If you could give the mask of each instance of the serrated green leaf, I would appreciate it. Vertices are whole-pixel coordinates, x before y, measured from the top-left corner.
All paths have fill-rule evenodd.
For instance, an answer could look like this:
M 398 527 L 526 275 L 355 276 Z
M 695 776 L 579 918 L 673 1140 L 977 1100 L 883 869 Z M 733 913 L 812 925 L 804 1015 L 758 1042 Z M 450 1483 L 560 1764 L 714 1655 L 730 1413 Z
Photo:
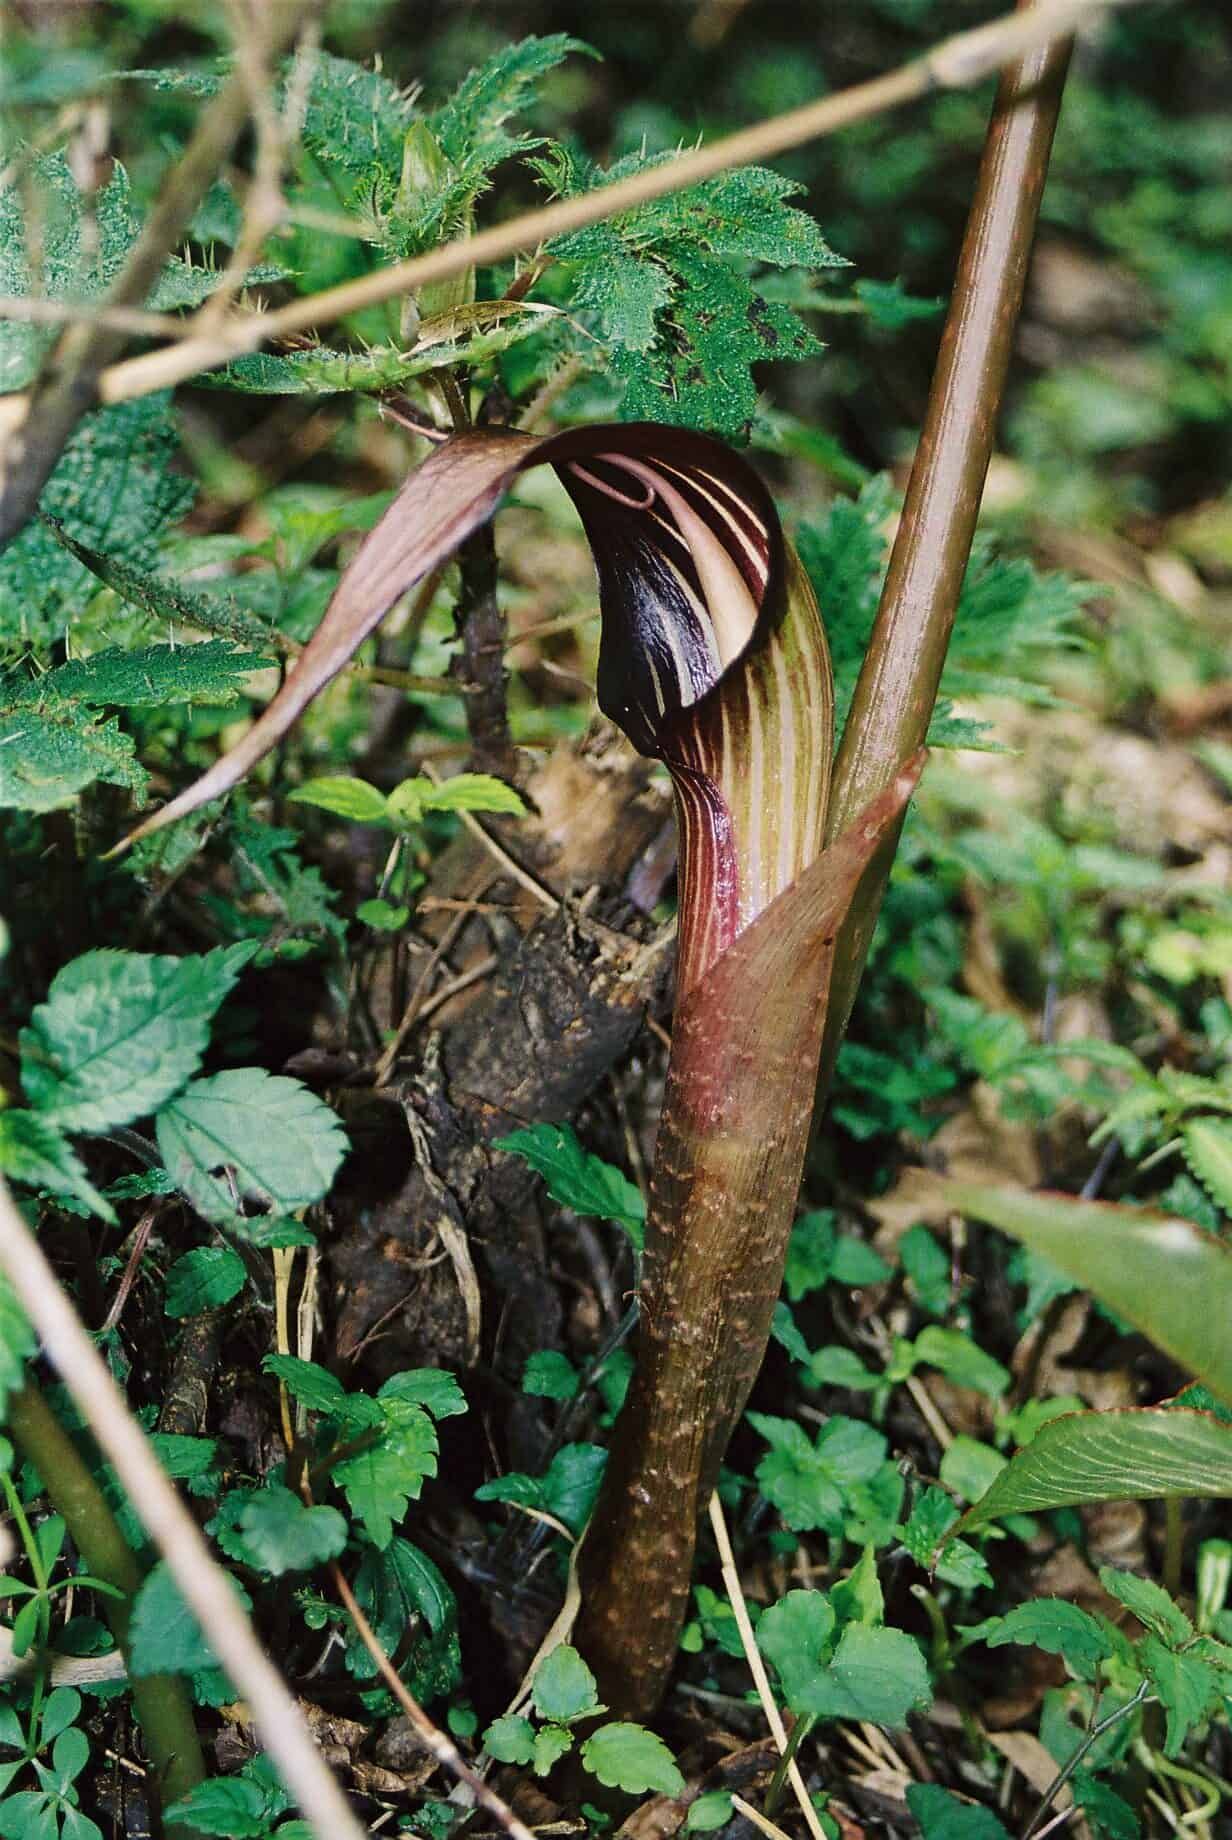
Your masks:
M 558 1761 L 572 1749 L 573 1737 L 569 1731 L 557 1725 L 547 1725 L 536 1731 L 532 1750 L 532 1766 L 536 1775 L 546 1777 Z
M 1221 1703 L 1220 1681 L 1216 1671 L 1200 1659 L 1176 1652 L 1153 1635 L 1146 1635 L 1138 1646 L 1139 1656 L 1166 1715 L 1165 1754 L 1171 1758 L 1178 1755 L 1191 1728 Z
M 1232 1213 L 1232 1124 L 1201 1117 L 1186 1124 L 1182 1132 L 1185 1159 L 1190 1169 L 1225 1213 Z
M 228 1247 L 209 1246 L 192 1250 L 175 1261 L 167 1272 L 164 1300 L 165 1315 L 179 1319 L 197 1315 L 228 1302 L 242 1290 L 246 1279 L 246 1271 L 241 1257 Z
M 669 1750 L 662 1740 L 641 1725 L 621 1721 L 602 1725 L 584 1744 L 581 1754 L 583 1765 L 605 1785 L 632 1794 L 657 1793 L 675 1796 L 684 1792 L 684 1780 Z
M 135 569 L 150 570 L 162 532 L 188 510 L 195 488 L 172 464 L 179 444 L 167 392 L 104 408 L 82 420 L 43 492 L 39 509 L 60 521 L 66 533 L 79 543 L 120 556 Z M 61 545 L 44 523 L 29 523 L 0 556 L 0 635 L 18 643 L 44 643 L 60 638 L 81 600 L 96 591 L 95 577 Z
M 1051 1420 L 1012 1458 L 987 1491 L 963 1516 L 956 1529 L 963 1534 L 1010 1514 L 1040 1512 L 1058 1507 L 1099 1501 L 1193 1495 L 1220 1497 L 1232 1494 L 1232 1428 L 1203 1412 L 1165 1408 L 1129 1408 L 1076 1414 Z
M 937 1199 L 1020 1238 L 1137 1327 L 1220 1396 L 1232 1403 L 1232 1340 L 1225 1333 L 1223 1301 L 1232 1301 L 1232 1248 L 1184 1220 L 1140 1208 L 1081 1200 L 1068 1196 L 938 1180 Z
M 390 816 L 388 801 L 378 789 L 367 782 L 352 776 L 327 776 L 309 780 L 288 794 L 290 801 L 312 805 L 352 822 L 386 824 Z
M 614 1221 L 625 1228 L 638 1246 L 644 1229 L 645 1204 L 639 1189 L 614 1167 L 583 1148 L 571 1126 L 566 1125 L 536 1124 L 494 1140 L 494 1147 L 521 1157 L 544 1178 L 552 1199 L 578 1213 Z
M 171 1823 L 181 1823 L 200 1832 L 218 1836 L 225 1840 L 255 1840 L 268 1834 L 271 1817 L 265 1795 L 257 1784 L 242 1777 L 234 1776 L 223 1779 L 212 1779 L 196 1784 L 190 1792 L 165 1810 L 165 1819 Z
M 835 1414 L 821 1429 L 813 1443 L 795 1422 L 750 1412 L 748 1423 L 772 1444 L 771 1452 L 759 1462 L 755 1473 L 760 1488 L 795 1532 L 819 1528 L 833 1532 L 841 1531 L 849 1492 L 857 1485 L 871 1482 L 883 1465 L 888 1447 L 884 1436 L 862 1421 Z
M 328 1413 L 336 1412 L 346 1400 L 346 1390 L 338 1379 L 320 1364 L 289 1355 L 269 1354 L 262 1359 L 262 1369 L 278 1378 L 286 1387 L 291 1396 L 310 1410 Z
M 1094 1825 L 1111 1840 L 1140 1840 L 1141 1826 L 1132 1807 L 1105 1783 L 1086 1771 L 1077 1770 L 1071 1779 L 1071 1786 L 1076 1804 Z
M 235 650 L 227 640 L 213 639 L 191 644 L 155 645 L 132 649 L 110 648 L 51 670 L 40 682 L 61 697 L 91 706 L 231 705 L 237 700 L 244 682 L 253 671 L 272 666 L 274 659 Z
M 993 1584 L 992 1575 L 981 1553 L 965 1541 L 952 1539 L 938 1552 L 942 1537 L 959 1518 L 959 1512 L 943 1489 L 931 1486 L 920 1495 L 913 1506 L 910 1518 L 900 1531 L 903 1546 L 923 1569 L 936 1572 L 943 1581 L 965 1590 Z
M 795 1303 L 824 1286 L 832 1274 L 838 1238 L 834 1214 L 827 1209 L 803 1214 L 791 1232 L 784 1278 L 784 1287 L 791 1302 Z
M 411 1499 L 418 1499 L 424 1481 L 436 1475 L 439 1444 L 433 1421 L 421 1407 L 393 1400 L 383 1403 L 385 1427 L 376 1445 L 334 1466 L 332 1477 L 345 1493 L 350 1510 L 362 1522 L 369 1538 L 378 1549 L 389 1547 L 395 1526 L 405 1517 Z
M 73 537 L 59 520 L 44 513 L 41 521 L 57 543 L 95 577 L 125 601 L 155 619 L 177 628 L 186 626 L 217 634 L 228 646 L 240 643 L 258 647 L 277 643 L 277 634 L 235 601 L 233 597 L 201 592 L 133 565 L 122 556 L 106 554 Z M 230 658 L 248 659 L 242 670 L 238 661 L 227 676 L 242 675 L 268 661 L 252 654 L 229 654 Z M 227 703 L 234 699 L 235 685 L 231 683 L 230 691 L 216 699 Z M 211 666 L 216 676 L 221 677 L 222 659 Z M 167 648 L 150 646 L 147 651 L 160 653 Z M 140 702 L 145 699 L 139 694 L 129 700 Z M 194 667 L 204 671 L 204 662 Z M 135 654 L 120 653 L 121 658 Z
M 566 1643 L 559 1643 L 540 1663 L 533 1678 L 533 1704 L 539 1718 L 566 1725 L 585 1714 L 599 1709 L 595 1678 L 578 1651 Z
M 65 1130 L 97 1132 L 127 1123 L 154 1110 L 178 1091 L 201 1064 L 214 1015 L 256 950 L 247 942 L 199 956 L 175 958 L 109 950 L 91 951 L 71 961 L 53 981 L 46 1001 L 34 1010 L 29 1026 L 21 1032 L 22 1080 L 29 1102 L 40 1114 Z
M 1066 1659 L 1082 1678 L 1091 1679 L 1100 1662 L 1112 1655 L 1113 1649 L 1102 1626 L 1095 1618 L 1078 1606 L 1057 1598 L 1040 1598 L 1018 1605 L 1006 1615 L 981 1626 L 981 1638 L 991 1647 L 1015 1644 L 1034 1647 Z
M 59 809 L 87 786 L 97 781 L 126 787 L 141 796 L 148 778 L 136 760 L 134 743 L 113 720 L 85 721 L 79 706 L 50 697 L 38 708 L 0 709 L 0 807 L 39 812 Z
M 405 789 L 412 786 L 422 810 L 483 812 L 519 816 L 526 815 L 525 803 L 515 789 L 494 776 L 476 773 L 462 773 L 438 784 L 428 781 L 403 781 L 390 796 L 391 810 L 398 806 Z
M 547 1511 L 562 1521 L 576 1534 L 580 1534 L 588 1519 L 597 1497 L 607 1457 L 606 1449 L 592 1444 L 579 1442 L 565 1445 L 554 1456 L 541 1482 L 541 1504 Z
M 166 1561 L 159 1561 L 144 1581 L 134 1601 L 129 1634 L 129 1667 L 135 1677 L 166 1673 L 197 1673 L 219 1665 L 191 1610 L 185 1602 Z M 229 1578 L 230 1587 L 244 1610 L 252 1608 L 250 1598 L 234 1578 Z
M 38 1114 L 21 1109 L 0 1112 L 0 1170 L 18 1182 L 54 1195 L 75 1199 L 107 1222 L 115 1222 L 115 1211 L 89 1180 L 84 1165 L 56 1127 Z
M 384 1382 L 377 1397 L 381 1402 L 396 1400 L 407 1405 L 421 1406 L 436 1420 L 465 1414 L 468 1409 L 467 1401 L 454 1375 L 446 1370 L 431 1368 L 404 1371 Z
M 1195 1633 L 1192 1622 L 1164 1588 L 1151 1579 L 1110 1566 L 1100 1568 L 1100 1582 L 1105 1590 L 1128 1608 L 1141 1623 L 1164 1641 L 1174 1646 L 1191 1641 Z
M 528 1766 L 534 1753 L 534 1729 L 528 1719 L 515 1715 L 505 1715 L 490 1723 L 484 1734 L 483 1745 L 490 1756 L 499 1762 Z
M 241 1231 L 240 1201 L 254 1201 L 277 1213 L 291 1213 L 321 1200 L 328 1190 L 349 1146 L 337 1116 L 299 1081 L 247 1067 L 194 1081 L 157 1114 L 156 1132 L 164 1163 L 179 1189 L 205 1218 Z

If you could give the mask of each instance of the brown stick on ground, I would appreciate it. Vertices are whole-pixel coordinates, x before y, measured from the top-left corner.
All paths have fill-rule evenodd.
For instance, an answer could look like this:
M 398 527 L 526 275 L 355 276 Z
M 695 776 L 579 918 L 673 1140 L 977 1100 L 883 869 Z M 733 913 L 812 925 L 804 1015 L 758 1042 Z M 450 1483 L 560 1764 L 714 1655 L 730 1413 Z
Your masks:
M 758 1030 L 749 1005 L 767 1002 L 768 983 L 750 975 L 716 1007 L 715 1026 L 694 1056 L 687 1040 L 669 1078 L 648 1219 L 638 1370 L 616 1434 L 600 1506 L 581 1555 L 584 1598 L 578 1638 L 608 1704 L 623 1713 L 651 1713 L 666 1686 L 685 1609 L 697 1523 L 766 1345 L 803 1156 L 778 1151 L 802 1102 L 792 1064 L 806 1059 L 811 1083 L 827 1000 L 826 1061 L 831 1066 L 862 967 L 899 826 L 895 818 L 860 869 L 857 904 L 843 923 L 837 956 L 818 940 L 781 973 L 794 998 L 775 1035 Z M 974 528 L 1031 247 L 1068 53 L 1058 45 L 1030 55 L 1002 83 L 994 109 L 921 444 L 878 618 L 840 755 L 829 820 L 829 837 L 838 839 L 887 787 L 927 733 Z M 691 1021 L 688 1003 L 674 1024 L 674 1040 Z M 816 1018 L 816 1037 L 801 1022 L 806 1011 Z M 740 1048 L 753 1049 L 758 1065 L 745 1065 Z M 739 954 L 746 932 L 726 956 Z

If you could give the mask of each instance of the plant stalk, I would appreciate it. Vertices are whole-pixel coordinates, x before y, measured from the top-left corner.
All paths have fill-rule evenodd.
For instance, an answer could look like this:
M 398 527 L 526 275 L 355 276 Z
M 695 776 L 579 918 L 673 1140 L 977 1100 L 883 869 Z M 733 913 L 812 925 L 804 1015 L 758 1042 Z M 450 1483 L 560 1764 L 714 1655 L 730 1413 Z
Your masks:
M 836 759 L 829 815 L 829 836 L 834 837 L 888 784 L 901 761 L 925 743 L 973 539 L 1017 325 L 1072 42 L 1056 41 L 1033 49 L 1003 76 L 997 91 L 924 420 L 878 611 Z M 897 842 L 897 828 L 869 867 L 839 936 L 821 1068 L 822 1091 L 827 1089 L 866 959 Z
M 55 1510 L 64 1518 L 69 1534 L 91 1573 L 123 1593 L 122 1597 L 101 1596 L 102 1608 L 128 1664 L 128 1634 L 133 1602 L 144 1577 L 139 1563 L 87 1465 L 34 1382 L 30 1378 L 9 1398 L 5 1426 L 22 1456 L 34 1466 Z M 185 1795 L 207 1775 L 185 1682 L 174 1675 L 136 1676 L 129 1673 L 135 1711 L 148 1749 L 160 1801 L 171 1804 Z M 167 1830 L 183 1840 L 196 1836 L 196 1830 L 182 1824 Z

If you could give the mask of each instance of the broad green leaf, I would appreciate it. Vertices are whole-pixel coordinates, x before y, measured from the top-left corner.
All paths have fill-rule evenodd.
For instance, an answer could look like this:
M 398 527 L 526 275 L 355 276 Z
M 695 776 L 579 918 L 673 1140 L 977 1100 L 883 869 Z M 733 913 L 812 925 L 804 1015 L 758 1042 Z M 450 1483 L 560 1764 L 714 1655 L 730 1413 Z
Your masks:
M 312 805 L 352 822 L 386 824 L 390 816 L 388 801 L 378 789 L 362 779 L 348 776 L 326 776 L 307 781 L 287 795 L 291 801 Z
M 917 1357 L 926 1364 L 936 1367 L 957 1385 L 974 1389 L 993 1399 L 1000 1398 L 1010 1386 L 1011 1376 L 1006 1368 L 983 1350 L 967 1335 L 958 1330 L 929 1325 L 921 1331 L 914 1344 Z
M 1110 1840 L 1140 1840 L 1141 1825 L 1132 1807 L 1103 1781 L 1086 1771 L 1078 1770 L 1072 1775 L 1071 1784 L 1075 1802 L 1096 1828 Z
M 420 1550 L 396 1536 L 382 1552 L 367 1546 L 355 1578 L 355 1592 L 387 1654 L 403 1653 L 402 1674 L 417 1697 L 427 1702 L 456 1688 L 462 1676 L 455 1600 L 439 1570 Z M 360 1680 L 375 1680 L 376 1664 L 356 1633 L 347 1643 L 346 1666 Z
M 726 1825 L 733 1816 L 732 1793 L 725 1791 L 708 1791 L 698 1795 L 690 1806 L 684 1828 L 685 1833 L 710 1832 Z
M 1005 1468 L 1007 1459 L 991 1446 L 964 1434 L 959 1434 L 943 1454 L 940 1469 L 940 1481 L 968 1503 L 982 1498 Z
M 209 1246 L 192 1250 L 175 1261 L 167 1272 L 164 1305 L 166 1315 L 179 1319 L 197 1315 L 228 1302 L 242 1290 L 246 1279 L 246 1269 L 238 1254 L 228 1247 Z
M 526 815 L 526 805 L 515 789 L 494 776 L 476 773 L 461 773 L 439 784 L 428 781 L 404 781 L 390 796 L 392 806 L 406 786 L 417 785 L 420 789 L 418 794 L 424 810 L 481 812 L 519 816 Z
M 566 1724 L 599 1707 L 595 1678 L 577 1650 L 566 1643 L 559 1643 L 536 1668 L 533 1684 L 534 1709 L 540 1718 Z
M 579 1535 L 582 1530 L 596 1501 L 607 1457 L 606 1449 L 592 1444 L 580 1442 L 565 1445 L 555 1454 L 542 1480 L 541 1505 Z
M 202 1833 L 220 1836 L 222 1840 L 257 1840 L 269 1833 L 270 1815 L 266 1797 L 259 1785 L 243 1777 L 235 1776 L 222 1779 L 209 1779 L 198 1784 L 184 1797 L 165 1810 L 167 1822 L 179 1822 Z
M 963 1534 L 1010 1514 L 1038 1512 L 1062 1506 L 1110 1500 L 1232 1495 L 1232 1427 L 1203 1412 L 1171 1408 L 1129 1408 L 1075 1414 L 1045 1422 L 1032 1441 L 1016 1454 L 988 1489 L 955 1526 Z
M 757 1645 L 777 1670 L 787 1704 L 799 1713 L 823 1677 L 832 1652 L 837 1625 L 836 1615 L 827 1595 L 820 1592 L 798 1589 L 790 1591 L 764 1612 L 757 1627 Z
M 1226 1213 L 1232 1213 L 1232 1124 L 1201 1117 L 1186 1124 L 1182 1132 L 1185 1158 L 1193 1174 L 1202 1182 L 1218 1205 Z
M 1114 1309 L 1224 1399 L 1232 1402 L 1232 1339 L 1226 1334 L 1226 1319 L 1232 1304 L 1232 1248 L 1182 1219 L 1122 1205 L 1085 1201 L 1062 1195 L 943 1181 L 936 1186 L 939 1197 L 953 1207 L 1016 1236 Z
M 495 1147 L 521 1157 L 545 1178 L 550 1198 L 580 1214 L 609 1219 L 624 1227 L 639 1246 L 645 1222 L 645 1204 L 640 1190 L 617 1169 L 583 1148 L 570 1125 L 536 1124 L 494 1140 Z
M 994 1813 L 978 1804 L 965 1801 L 951 1792 L 933 1784 L 913 1784 L 905 1791 L 908 1808 L 918 1824 L 924 1840 L 1009 1840 L 1007 1829 Z
M 583 1765 L 605 1785 L 632 1794 L 652 1792 L 674 1796 L 682 1794 L 685 1786 L 684 1779 L 664 1742 L 641 1725 L 627 1722 L 612 1722 L 602 1726 L 586 1741 L 581 1754 Z
M 898 1629 L 869 1627 L 856 1622 L 845 1629 L 827 1669 L 793 1709 L 826 1717 L 863 1720 L 886 1725 L 902 1725 L 911 1711 L 928 1707 L 932 1699 L 926 1663 L 914 1639 Z
M 164 1163 L 175 1184 L 204 1218 L 242 1230 L 239 1202 L 253 1201 L 276 1213 L 291 1213 L 319 1201 L 327 1192 L 347 1150 L 347 1139 L 335 1114 L 300 1081 L 247 1067 L 193 1082 L 157 1114 L 156 1131 Z
M 835 1248 L 831 1277 L 835 1282 L 855 1287 L 884 1282 L 892 1276 L 892 1268 L 868 1243 L 855 1234 L 845 1233 L 838 1236 Z
M 491 1723 L 485 1731 L 483 1741 L 485 1750 L 497 1761 L 525 1766 L 530 1764 L 534 1751 L 534 1729 L 529 1720 L 516 1715 L 504 1715 Z
M 400 931 L 406 926 L 411 910 L 404 905 L 394 905 L 380 897 L 361 902 L 356 909 L 356 918 L 362 923 L 379 931 Z
M 199 1066 L 207 1045 L 212 1019 L 256 949 L 246 942 L 198 956 L 176 958 L 110 950 L 91 951 L 73 960 L 54 978 L 46 1001 L 34 1010 L 29 1026 L 21 1032 L 22 1081 L 31 1106 L 63 1130 L 96 1132 L 122 1125 L 155 1110 L 180 1089 Z
M 107 1199 L 93 1186 L 79 1157 L 56 1127 L 37 1113 L 21 1109 L 0 1112 L 0 1171 L 21 1183 L 57 1196 L 71 1197 L 106 1221 L 114 1222 L 116 1215 Z
M 144 1581 L 134 1601 L 129 1635 L 131 1672 L 137 1677 L 165 1673 L 197 1673 L 219 1665 L 192 1611 L 185 1602 L 166 1561 L 159 1561 Z M 250 1598 L 233 1578 L 228 1582 L 244 1610 L 251 1608 Z
M 276 1577 L 288 1572 L 309 1570 L 339 1555 L 347 1544 L 347 1523 L 339 1510 L 326 1506 L 307 1507 L 300 1497 L 291 1490 L 276 1484 L 269 1484 L 252 1494 L 239 1515 L 238 1530 L 248 1562 Z

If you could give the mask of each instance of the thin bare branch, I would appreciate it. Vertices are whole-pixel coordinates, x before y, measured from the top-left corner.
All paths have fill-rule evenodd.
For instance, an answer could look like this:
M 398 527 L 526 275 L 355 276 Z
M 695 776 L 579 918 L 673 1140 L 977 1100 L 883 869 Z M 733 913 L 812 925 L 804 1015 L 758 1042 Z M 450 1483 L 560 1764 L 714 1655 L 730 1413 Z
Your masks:
M 215 1562 L 200 1530 L 169 1481 L 96 1348 L 5 1184 L 0 1180 L 0 1262 L 52 1361 L 122 1484 L 133 1507 L 169 1567 L 184 1598 L 209 1637 L 219 1661 L 250 1706 L 264 1746 L 319 1840 L 363 1840 L 363 1831 L 313 1739 L 281 1677 L 262 1649 L 224 1571 Z

